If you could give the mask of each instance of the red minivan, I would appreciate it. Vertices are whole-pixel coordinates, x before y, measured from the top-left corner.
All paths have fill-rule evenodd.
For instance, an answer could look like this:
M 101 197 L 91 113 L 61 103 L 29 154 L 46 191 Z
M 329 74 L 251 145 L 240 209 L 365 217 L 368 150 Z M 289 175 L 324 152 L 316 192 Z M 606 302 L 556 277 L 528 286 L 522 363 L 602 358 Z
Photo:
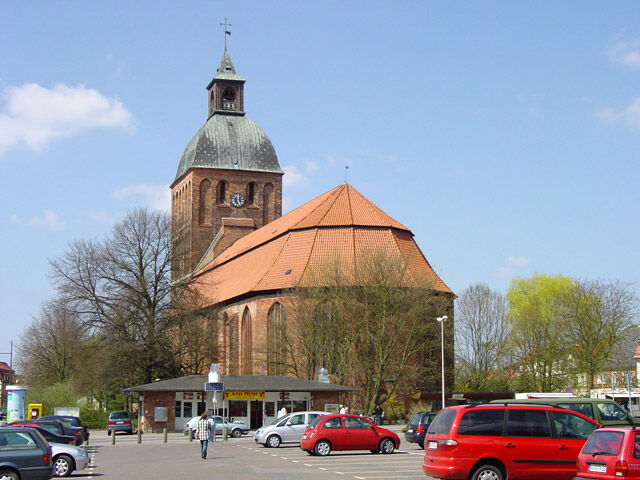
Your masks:
M 585 444 L 578 457 L 577 464 L 576 480 L 590 479 L 597 480 L 640 480 L 640 431 L 634 426 L 629 427 L 608 427 L 595 431 Z
M 516 480 L 520 479 L 535 480 L 571 480 L 575 474 L 577 456 L 590 434 L 599 427 L 597 423 L 585 416 L 567 409 L 549 406 L 506 404 L 464 405 L 449 407 L 441 411 L 431 424 L 425 438 L 425 453 L 422 469 L 425 474 L 432 477 L 456 480 Z

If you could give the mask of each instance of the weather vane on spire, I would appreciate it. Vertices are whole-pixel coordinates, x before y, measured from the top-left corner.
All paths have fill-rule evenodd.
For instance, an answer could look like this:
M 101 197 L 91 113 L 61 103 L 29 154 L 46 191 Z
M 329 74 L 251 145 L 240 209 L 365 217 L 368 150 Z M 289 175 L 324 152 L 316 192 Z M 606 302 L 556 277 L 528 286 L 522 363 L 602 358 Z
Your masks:
M 225 16 L 224 21 L 225 22 L 220 22 L 219 25 L 223 27 L 225 43 L 225 49 L 226 51 L 227 43 L 227 36 L 231 36 L 231 32 L 229 28 L 233 25 L 229 23 L 227 23 L 227 19 Z

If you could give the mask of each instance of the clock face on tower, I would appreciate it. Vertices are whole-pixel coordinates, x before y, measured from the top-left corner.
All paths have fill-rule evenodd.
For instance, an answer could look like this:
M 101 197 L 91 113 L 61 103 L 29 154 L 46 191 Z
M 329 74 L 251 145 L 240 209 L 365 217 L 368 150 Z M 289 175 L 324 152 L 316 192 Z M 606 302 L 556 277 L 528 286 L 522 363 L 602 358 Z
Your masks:
M 245 202 L 245 199 L 243 194 L 239 193 L 233 193 L 231 196 L 231 202 L 232 206 L 238 208 L 244 206 Z

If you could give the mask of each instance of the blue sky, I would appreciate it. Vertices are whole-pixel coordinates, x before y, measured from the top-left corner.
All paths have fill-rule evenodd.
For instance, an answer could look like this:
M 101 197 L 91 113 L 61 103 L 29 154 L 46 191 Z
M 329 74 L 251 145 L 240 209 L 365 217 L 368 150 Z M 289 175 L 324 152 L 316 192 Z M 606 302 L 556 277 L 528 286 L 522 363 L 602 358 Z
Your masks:
M 168 209 L 168 189 L 185 146 L 207 118 L 206 90 L 223 52 L 223 34 L 218 24 L 227 16 L 233 27 L 228 50 L 238 73 L 245 78 L 245 111 L 271 138 L 284 171 L 285 212 L 344 182 L 344 166 L 349 165 L 349 183 L 411 230 L 429 262 L 455 292 L 481 281 L 504 294 L 513 276 L 531 276 L 534 272 L 637 282 L 640 274 L 640 4 L 636 2 L 429 2 L 425 1 L 223 2 L 2 2 L 0 21 L 0 165 L 2 172 L 0 231 L 0 352 L 8 352 L 10 339 L 17 340 L 52 291 L 47 260 L 62 254 L 70 240 L 103 236 L 127 210 L 139 205 Z

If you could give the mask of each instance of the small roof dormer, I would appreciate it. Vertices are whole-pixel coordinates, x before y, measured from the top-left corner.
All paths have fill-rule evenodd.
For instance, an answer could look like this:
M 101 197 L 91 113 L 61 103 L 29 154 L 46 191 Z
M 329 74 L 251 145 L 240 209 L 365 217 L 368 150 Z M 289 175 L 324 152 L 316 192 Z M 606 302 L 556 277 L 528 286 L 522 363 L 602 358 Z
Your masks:
M 208 96 L 208 118 L 215 114 L 234 115 L 244 115 L 244 87 L 245 79 L 238 75 L 230 58 L 225 44 L 223 55 L 215 76 L 207 86 Z

